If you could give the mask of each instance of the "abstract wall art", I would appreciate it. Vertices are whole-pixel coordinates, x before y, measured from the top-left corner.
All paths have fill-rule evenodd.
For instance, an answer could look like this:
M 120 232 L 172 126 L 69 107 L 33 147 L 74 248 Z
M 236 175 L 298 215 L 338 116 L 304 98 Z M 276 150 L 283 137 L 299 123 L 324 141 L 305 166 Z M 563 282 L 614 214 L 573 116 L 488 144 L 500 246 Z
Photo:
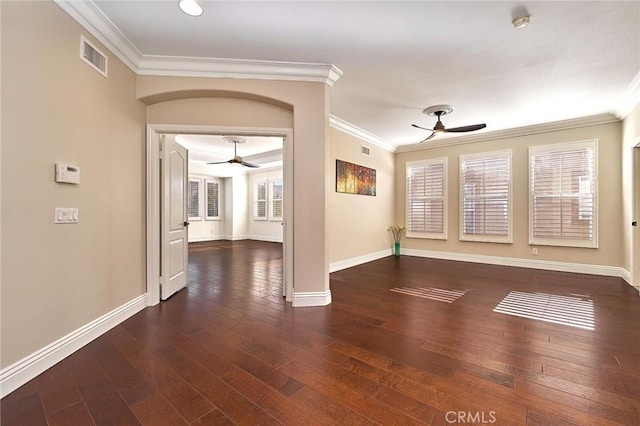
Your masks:
M 340 160 L 336 160 L 336 192 L 375 196 L 376 194 L 376 170 Z

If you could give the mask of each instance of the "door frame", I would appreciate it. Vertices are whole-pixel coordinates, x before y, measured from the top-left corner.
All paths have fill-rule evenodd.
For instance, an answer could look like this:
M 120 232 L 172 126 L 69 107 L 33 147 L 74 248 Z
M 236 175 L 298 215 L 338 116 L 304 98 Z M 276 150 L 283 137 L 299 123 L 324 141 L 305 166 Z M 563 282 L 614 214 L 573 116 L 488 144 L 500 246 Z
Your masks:
M 632 221 L 640 221 L 640 137 L 635 142 L 632 151 L 632 207 Z M 639 226 L 631 227 L 631 285 L 637 289 L 640 294 L 640 234 Z
M 243 136 L 269 136 L 284 137 L 283 151 L 284 215 L 283 274 L 283 291 L 287 301 L 291 301 L 294 289 L 293 276 L 294 262 L 293 255 L 294 251 L 293 226 L 294 222 L 293 175 L 293 129 L 286 128 L 239 127 L 163 124 L 147 124 L 146 151 L 146 268 L 147 306 L 157 305 L 160 301 L 161 266 L 160 255 L 160 184 L 160 134 L 212 134 L 216 135 L 231 134 Z

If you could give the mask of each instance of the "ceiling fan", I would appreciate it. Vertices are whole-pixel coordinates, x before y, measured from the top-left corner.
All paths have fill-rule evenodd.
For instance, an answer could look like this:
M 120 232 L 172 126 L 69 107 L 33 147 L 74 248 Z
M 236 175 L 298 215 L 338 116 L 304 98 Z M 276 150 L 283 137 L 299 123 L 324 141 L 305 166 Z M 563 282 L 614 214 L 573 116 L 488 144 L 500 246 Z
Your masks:
M 214 162 L 206 163 L 209 164 L 222 164 L 226 163 L 233 164 L 240 164 L 247 167 L 254 168 L 259 168 L 260 166 L 252 163 L 246 162 L 241 157 L 237 155 L 237 144 L 241 144 L 246 142 L 246 139 L 235 137 L 224 136 L 223 139 L 227 142 L 234 144 L 234 157 L 231 159 L 226 161 Z
M 454 111 L 452 105 L 434 105 L 423 110 L 423 113 L 428 115 L 437 117 L 437 121 L 433 129 L 426 128 L 412 123 L 413 127 L 433 132 L 428 137 L 420 142 L 421 143 L 430 140 L 438 133 L 445 133 L 449 132 L 456 133 L 469 132 L 479 130 L 486 127 L 486 124 L 478 124 L 446 129 L 441 120 L 441 116 L 449 114 Z

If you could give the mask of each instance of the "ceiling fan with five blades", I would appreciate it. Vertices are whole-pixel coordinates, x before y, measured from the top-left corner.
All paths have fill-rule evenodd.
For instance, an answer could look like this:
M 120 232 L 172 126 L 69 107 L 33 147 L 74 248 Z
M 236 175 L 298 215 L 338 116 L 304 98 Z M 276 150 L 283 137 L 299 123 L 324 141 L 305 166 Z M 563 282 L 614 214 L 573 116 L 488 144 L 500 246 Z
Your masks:
M 237 137 L 232 137 L 226 136 L 222 138 L 228 142 L 234 144 L 234 157 L 231 159 L 226 161 L 214 162 L 206 163 L 209 164 L 222 164 L 226 163 L 233 164 L 240 164 L 243 166 L 253 168 L 259 168 L 260 166 L 255 164 L 244 161 L 241 157 L 237 155 L 237 144 L 241 144 L 246 142 L 246 139 L 241 138 Z
M 413 127 L 432 132 L 428 137 L 420 142 L 421 143 L 430 140 L 438 133 L 458 133 L 476 131 L 485 128 L 487 124 L 479 124 L 450 128 L 447 129 L 441 121 L 441 116 L 449 114 L 454 111 L 452 105 L 434 105 L 423 110 L 423 113 L 428 115 L 437 117 L 437 121 L 433 129 L 426 128 L 412 123 Z

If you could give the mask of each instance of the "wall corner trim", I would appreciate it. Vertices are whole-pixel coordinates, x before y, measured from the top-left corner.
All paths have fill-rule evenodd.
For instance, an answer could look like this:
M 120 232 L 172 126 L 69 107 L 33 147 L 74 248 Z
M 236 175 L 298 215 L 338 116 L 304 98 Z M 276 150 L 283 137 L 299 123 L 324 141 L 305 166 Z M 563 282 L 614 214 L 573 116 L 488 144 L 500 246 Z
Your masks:
M 377 146 L 387 151 L 392 153 L 396 152 L 397 146 L 371 133 L 333 115 L 330 115 L 329 120 L 330 126 L 345 133 Z
M 322 292 L 305 292 L 293 293 L 292 302 L 292 307 L 313 307 L 326 306 L 331 303 L 331 294 L 330 290 Z
M 119 324 L 145 308 L 147 304 L 145 293 L 83 326 L 0 371 L 0 397 L 4 397 L 16 389 L 89 343 Z

